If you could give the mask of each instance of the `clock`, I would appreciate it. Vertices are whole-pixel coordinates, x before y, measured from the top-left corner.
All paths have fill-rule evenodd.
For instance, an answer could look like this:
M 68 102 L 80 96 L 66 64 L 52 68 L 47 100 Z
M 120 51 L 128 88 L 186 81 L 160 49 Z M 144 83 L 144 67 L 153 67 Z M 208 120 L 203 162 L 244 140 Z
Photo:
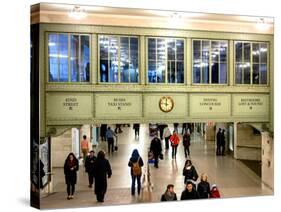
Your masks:
M 172 98 L 168 96 L 163 96 L 165 97 L 161 97 L 159 101 L 159 106 L 160 110 L 167 113 L 171 111 L 172 111 L 172 110 L 174 106 L 174 102 Z

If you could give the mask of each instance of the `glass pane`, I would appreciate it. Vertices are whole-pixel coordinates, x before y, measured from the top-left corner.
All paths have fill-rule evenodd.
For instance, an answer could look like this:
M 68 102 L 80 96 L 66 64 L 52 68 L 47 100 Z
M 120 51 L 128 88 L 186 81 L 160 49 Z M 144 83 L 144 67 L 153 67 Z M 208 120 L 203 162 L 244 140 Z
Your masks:
M 59 73 L 60 73 L 59 77 L 59 81 L 62 82 L 67 82 L 68 80 L 68 35 L 64 34 L 60 34 L 59 37 L 59 44 L 60 42 L 59 51 Z
M 118 38 L 116 37 L 110 37 L 110 70 L 109 82 L 118 82 Z
M 176 66 L 177 71 L 176 76 L 177 76 L 176 83 L 184 83 L 184 63 L 182 62 L 177 62 L 177 68 Z
M 151 60 L 156 60 L 156 39 L 153 38 L 149 38 L 148 41 L 148 59 Z
M 210 42 L 208 41 L 202 41 L 202 51 L 209 51 L 210 46 Z
M 253 84 L 259 84 L 259 64 L 253 64 Z
M 165 62 L 162 62 L 158 61 L 157 64 L 157 68 L 156 72 L 157 82 L 160 83 L 165 83 Z
M 227 41 L 222 41 L 224 42 L 220 42 L 220 62 L 227 62 L 227 48 L 228 44 Z
M 268 48 L 267 43 L 261 43 L 260 48 L 260 55 L 261 53 L 260 58 L 260 63 L 267 63 L 267 58 Z
M 100 60 L 100 82 L 108 82 L 108 60 Z
M 261 64 L 260 67 L 260 71 L 261 79 L 260 83 L 263 84 L 267 84 L 267 65 L 265 64 Z
M 109 41 L 109 37 L 107 36 L 100 36 L 99 40 L 100 50 L 100 59 L 108 59 L 108 55 Z
M 177 40 L 176 42 L 176 46 L 177 58 L 175 59 L 180 60 L 184 60 L 184 41 L 182 40 Z
M 175 44 L 175 40 L 171 39 L 169 39 L 167 43 L 168 55 L 168 60 L 175 60 L 175 53 L 176 49 Z
M 219 81 L 219 64 L 217 63 L 212 63 L 212 83 L 218 83 Z
M 71 35 L 71 39 L 70 43 L 71 47 L 71 54 L 70 69 L 71 81 L 74 82 L 79 82 L 79 36 L 77 35 Z
M 90 80 L 90 57 L 89 40 L 89 36 L 81 36 L 81 55 L 80 65 L 81 63 L 80 72 L 80 81 L 83 82 L 89 82 Z
M 157 60 L 160 61 L 166 60 L 165 49 L 166 48 L 165 45 L 165 39 L 157 39 Z
M 244 64 L 244 71 L 243 69 L 244 73 L 244 80 L 243 84 L 250 84 L 250 65 L 248 64 Z
M 202 83 L 209 83 L 209 63 L 203 63 L 205 62 L 201 63 L 202 69 Z
M 223 84 L 227 84 L 227 64 L 225 63 L 220 63 L 220 82 L 218 83 Z
M 168 83 L 175 83 L 176 72 L 175 71 L 175 62 L 168 62 Z
M 136 60 L 132 60 L 134 61 L 131 61 L 129 69 L 130 78 L 130 82 L 134 82 L 134 83 L 138 82 L 138 61 Z
M 236 62 L 242 62 L 242 43 L 240 42 L 236 42 L 235 45 L 235 54 Z
M 193 43 L 193 51 L 201 51 L 201 41 L 199 40 L 194 40 Z
M 130 81 L 131 82 L 138 82 L 138 38 L 130 38 L 130 62 L 131 62 L 129 67 Z
M 127 37 L 121 37 L 120 40 L 120 72 L 121 82 L 129 82 L 129 38 Z
M 156 62 L 154 61 L 149 61 L 148 64 L 148 81 L 151 83 L 156 83 Z
M 250 62 L 250 43 L 244 43 L 244 62 Z
M 138 38 L 130 38 L 130 60 L 138 60 Z
M 49 82 L 59 81 L 58 80 L 58 63 L 59 65 L 58 56 L 58 49 L 59 45 L 58 38 L 59 38 L 58 34 L 49 34 L 48 48 L 49 56 Z
M 252 51 L 253 63 L 259 63 L 260 51 L 259 44 L 257 43 L 253 43 L 252 46 Z
M 199 63 L 194 63 L 193 66 L 193 83 L 200 83 L 200 72 L 201 64 Z
M 212 54 L 211 52 L 212 56 L 212 60 L 213 62 L 217 62 L 219 61 L 220 47 L 219 42 L 215 41 L 212 41 Z
M 242 76 L 243 64 L 241 63 L 236 63 L 235 68 L 236 83 L 237 84 L 242 84 Z

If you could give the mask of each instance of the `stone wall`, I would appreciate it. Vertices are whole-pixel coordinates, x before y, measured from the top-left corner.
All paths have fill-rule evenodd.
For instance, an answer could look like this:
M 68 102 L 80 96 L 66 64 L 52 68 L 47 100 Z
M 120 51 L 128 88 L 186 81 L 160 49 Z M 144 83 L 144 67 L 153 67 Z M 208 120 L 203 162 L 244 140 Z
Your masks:
M 274 187 L 274 140 L 272 136 L 267 132 L 262 132 L 262 181 L 271 188 L 273 189 Z

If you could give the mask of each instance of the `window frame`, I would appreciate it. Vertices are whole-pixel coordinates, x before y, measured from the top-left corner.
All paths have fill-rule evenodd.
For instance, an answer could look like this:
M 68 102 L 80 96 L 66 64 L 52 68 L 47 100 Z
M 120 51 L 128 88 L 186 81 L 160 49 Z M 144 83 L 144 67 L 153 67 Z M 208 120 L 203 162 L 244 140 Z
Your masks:
M 145 50 L 146 55 L 145 59 L 146 63 L 145 65 L 146 71 L 145 69 L 146 80 L 146 84 L 151 85 L 173 85 L 184 86 L 186 83 L 187 70 L 186 63 L 186 38 L 182 37 L 158 36 L 146 36 L 145 40 L 146 52 Z M 148 39 L 165 39 L 165 58 L 166 56 L 165 65 L 165 82 L 157 83 L 149 82 L 148 73 L 149 56 L 148 47 Z M 168 82 L 168 61 L 172 61 L 170 60 L 168 60 L 168 49 L 167 44 L 169 39 L 176 40 L 174 41 L 181 40 L 183 41 L 183 61 L 182 59 L 183 65 L 183 71 L 184 75 L 183 82 L 181 83 L 176 83 Z M 173 60 L 176 61 L 181 61 L 179 60 Z M 176 64 L 175 66 L 175 71 L 176 69 Z M 156 62 L 157 64 L 157 60 L 156 58 Z M 157 47 L 156 50 L 157 52 Z
M 97 84 L 110 84 L 114 85 L 119 84 L 124 84 L 128 85 L 129 84 L 133 84 L 135 85 L 140 84 L 141 79 L 140 68 L 140 54 L 141 56 L 140 47 L 140 35 L 131 35 L 115 34 L 97 33 L 97 61 L 97 76 L 98 76 L 97 80 Z M 102 82 L 100 76 L 101 78 L 100 71 L 100 38 L 101 36 L 116 37 L 118 38 L 118 82 Z M 132 38 L 137 38 L 138 40 L 138 71 L 139 69 L 138 76 L 138 81 L 136 82 L 121 82 L 121 78 L 120 61 L 121 63 L 120 41 L 121 37 Z M 128 44 L 129 54 L 129 58 L 130 56 L 130 41 Z M 108 50 L 108 59 L 109 57 L 110 52 Z M 110 67 L 109 64 L 109 59 L 108 60 L 108 67 Z M 108 72 L 108 80 L 109 78 L 109 70 Z M 130 73 L 129 75 L 129 81 L 130 79 Z
M 262 41 L 244 40 L 234 40 L 233 55 L 233 63 L 234 81 L 234 85 L 244 87 L 249 86 L 264 87 L 268 87 L 270 84 L 269 74 L 270 70 L 269 71 L 270 65 L 269 66 L 270 61 L 270 42 L 268 41 Z M 236 43 L 250 43 L 250 84 L 240 83 L 236 83 Z M 252 52 L 253 48 L 253 44 L 258 44 L 260 45 L 264 43 L 267 44 L 267 59 L 266 63 L 267 71 L 266 75 L 267 77 L 267 82 L 264 84 L 254 84 L 253 81 L 253 64 L 257 64 L 258 63 L 253 63 L 253 57 Z M 242 59 L 244 55 L 244 47 L 242 50 Z M 259 67 L 261 63 L 259 61 Z M 243 79 L 244 79 L 243 73 L 242 75 Z M 260 71 L 259 69 L 259 73 L 260 75 Z
M 92 79 L 92 34 L 90 33 L 81 33 L 63 32 L 62 32 L 50 31 L 46 32 L 46 44 L 45 42 L 46 50 L 46 59 L 47 57 L 46 66 L 46 74 L 47 74 L 46 78 L 46 82 L 52 84 L 57 84 L 55 83 L 64 84 L 90 84 Z M 68 81 L 65 82 L 55 81 L 50 82 L 49 75 L 49 35 L 51 34 L 55 34 L 59 35 L 62 34 L 66 34 L 68 38 Z M 88 36 L 89 38 L 89 59 L 90 63 L 89 72 L 89 81 L 84 81 L 72 82 L 71 79 L 70 67 L 71 61 L 70 63 L 71 57 L 71 35 L 78 35 L 79 37 L 79 44 L 81 43 L 81 36 Z M 79 55 L 78 59 L 80 63 L 81 57 L 81 46 L 79 45 Z M 79 76 L 79 81 L 80 79 L 80 74 Z M 59 70 L 58 75 L 60 72 Z M 58 65 L 59 67 L 59 62 Z
M 192 80 L 191 81 L 192 83 L 190 84 L 194 85 L 198 86 L 198 85 L 202 86 L 206 86 L 210 85 L 215 86 L 229 86 L 229 78 L 230 74 L 229 65 L 229 51 L 230 41 L 225 39 L 213 39 L 201 38 L 203 39 L 197 38 L 191 38 L 191 65 L 192 69 L 191 72 L 191 76 Z M 226 70 L 227 78 L 226 83 L 212 83 L 212 42 L 220 42 L 223 41 L 227 42 L 227 51 L 226 49 L 227 54 L 226 56 L 227 72 Z M 199 41 L 201 42 L 200 49 L 200 56 L 202 59 L 202 41 L 209 41 L 209 47 L 210 45 L 209 52 L 209 62 L 208 60 L 209 66 L 209 83 L 201 83 L 202 79 L 202 66 L 200 69 L 200 83 L 194 83 L 193 79 L 194 73 L 193 69 L 194 61 L 194 45 L 193 41 Z M 220 80 L 220 66 L 218 66 L 219 70 L 218 77 L 219 75 L 219 82 Z M 220 55 L 218 60 L 219 62 L 220 60 Z

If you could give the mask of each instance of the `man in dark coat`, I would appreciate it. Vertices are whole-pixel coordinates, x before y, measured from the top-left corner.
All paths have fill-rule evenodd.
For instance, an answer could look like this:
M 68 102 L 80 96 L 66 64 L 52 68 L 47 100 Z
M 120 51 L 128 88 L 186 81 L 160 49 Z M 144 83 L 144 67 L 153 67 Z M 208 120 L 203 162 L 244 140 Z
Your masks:
M 110 178 L 112 174 L 112 172 L 110 164 L 108 160 L 106 159 L 105 158 L 105 154 L 103 151 L 99 151 L 97 157 L 96 161 L 94 163 L 94 168 L 95 186 L 95 191 L 96 197 L 98 202 L 104 202 L 104 196 L 106 192 L 107 188 L 107 178 Z
M 101 136 L 102 141 L 106 141 L 106 134 L 107 128 L 107 124 L 101 124 L 100 136 Z
M 94 150 L 90 151 L 90 155 L 86 157 L 85 166 L 86 171 L 88 174 L 89 185 L 88 186 L 89 188 L 93 188 L 92 187 L 94 176 L 94 162 L 96 161 L 96 157 L 94 155 L 94 151 L 92 151 Z
M 221 155 L 223 155 L 224 157 L 225 153 L 225 129 L 223 129 L 221 135 L 221 140 L 220 147 Z
M 190 155 L 190 148 L 189 150 L 190 142 L 190 138 L 191 136 L 189 131 L 188 130 L 184 133 L 183 138 L 183 144 L 184 148 L 185 158 L 187 158 L 187 155 Z
M 167 189 L 163 195 L 161 197 L 161 201 L 175 201 L 177 200 L 177 196 L 175 192 L 174 191 L 174 186 L 173 184 L 169 184 L 167 187 Z
M 182 192 L 181 196 L 181 200 L 199 199 L 199 197 L 198 192 L 194 189 L 193 184 L 192 182 L 188 181 L 186 184 L 186 189 Z
M 136 123 L 134 125 L 133 123 L 133 128 L 135 131 L 135 140 L 138 136 L 139 139 L 139 134 L 140 124 Z
M 155 136 L 151 142 L 150 149 L 150 150 L 153 154 L 154 158 L 154 167 L 158 168 L 158 162 L 159 158 L 158 160 L 160 153 L 161 155 L 162 149 L 161 142 L 159 138 L 158 138 L 156 134 Z
M 221 132 L 222 134 L 221 129 L 220 127 L 216 135 L 216 155 L 220 155 L 221 153 L 220 149 L 221 145 Z

